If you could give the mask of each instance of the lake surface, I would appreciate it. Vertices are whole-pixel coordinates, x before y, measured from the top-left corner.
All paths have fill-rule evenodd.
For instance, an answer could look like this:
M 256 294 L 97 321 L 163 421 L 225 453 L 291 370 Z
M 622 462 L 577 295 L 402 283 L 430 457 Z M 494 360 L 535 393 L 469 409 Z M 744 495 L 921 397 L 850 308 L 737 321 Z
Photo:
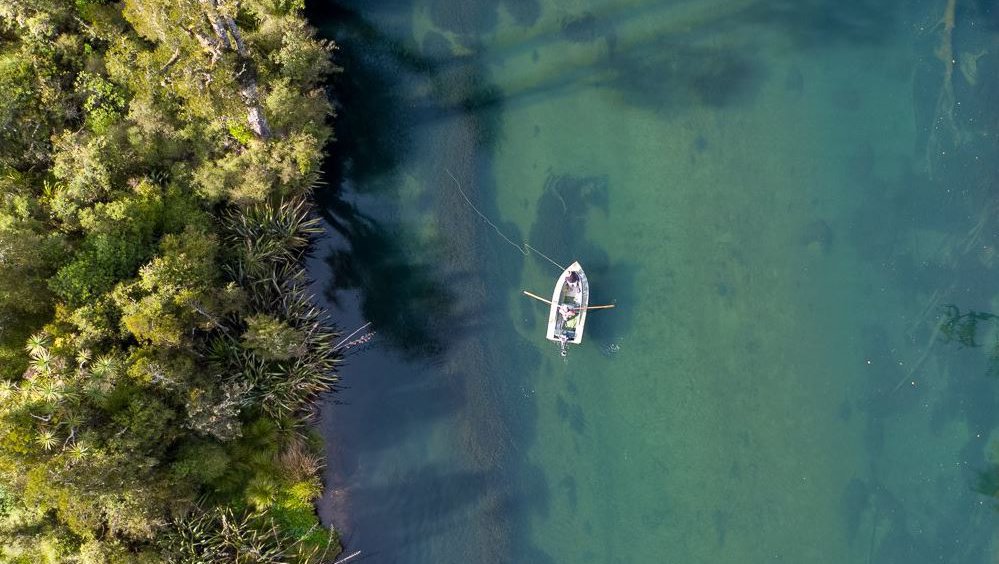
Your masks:
M 345 388 L 324 407 L 322 425 L 331 459 L 322 514 L 344 530 L 347 545 L 373 562 L 435 563 L 494 562 L 870 563 L 995 562 L 999 471 L 997 231 L 999 142 L 999 13 L 985 0 L 576 0 L 310 0 L 310 15 L 325 35 L 340 42 L 337 135 L 320 200 L 331 234 L 318 247 L 310 270 L 336 319 L 348 332 L 370 321 L 371 342 L 350 348 L 342 371 Z M 519 292 L 549 294 L 560 269 L 520 243 L 527 242 L 562 266 L 579 259 L 591 283 L 591 304 L 615 303 L 617 308 L 588 314 L 585 340 L 564 358 L 543 337 L 548 309 Z

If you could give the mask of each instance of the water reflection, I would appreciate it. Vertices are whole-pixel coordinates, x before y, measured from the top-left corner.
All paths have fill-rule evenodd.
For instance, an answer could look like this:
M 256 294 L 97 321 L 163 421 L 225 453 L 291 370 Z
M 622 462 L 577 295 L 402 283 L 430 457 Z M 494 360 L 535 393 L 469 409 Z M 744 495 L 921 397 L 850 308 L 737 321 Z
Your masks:
M 477 144 L 484 149 L 490 145 L 489 132 L 496 129 L 484 123 L 492 113 L 486 110 L 496 104 L 474 64 L 452 65 L 438 57 L 424 57 L 370 24 L 357 11 L 335 4 L 313 19 L 336 23 L 335 38 L 345 47 L 338 51 L 338 62 L 346 71 L 332 84 L 339 104 L 349 109 L 337 122 L 337 139 L 329 150 L 333 155 L 324 170 L 326 181 L 333 189 L 319 191 L 320 213 L 345 243 L 327 256 L 333 281 L 326 291 L 326 298 L 336 304 L 338 291 L 363 288 L 363 314 L 383 336 L 390 338 L 395 346 L 417 356 L 432 357 L 440 354 L 445 334 L 469 335 L 475 312 L 457 312 L 452 305 L 457 301 L 432 264 L 440 263 L 440 251 L 430 248 L 415 249 L 412 241 L 405 243 L 397 228 L 384 222 L 396 220 L 390 206 L 376 211 L 386 217 L 377 218 L 349 198 L 364 194 L 397 195 L 400 169 L 413 154 L 419 128 L 455 115 L 477 115 Z M 415 212 L 430 213 L 433 202 L 423 201 Z M 413 263 L 412 256 L 426 256 L 426 263 Z M 430 88 L 416 98 L 412 93 Z
M 381 561 L 433 562 L 461 560 L 495 562 L 523 554 L 538 563 L 545 559 L 526 539 L 529 515 L 547 513 L 548 487 L 543 473 L 522 458 L 534 432 L 534 404 L 524 402 L 525 383 L 515 376 L 539 361 L 529 353 L 517 355 L 523 370 L 495 379 L 496 355 L 519 345 L 507 313 L 523 263 L 522 255 L 481 245 L 483 225 L 461 201 L 444 169 L 450 170 L 482 210 L 495 217 L 495 184 L 486 159 L 496 145 L 502 101 L 476 56 L 451 56 L 451 40 L 439 33 L 426 34 L 419 49 L 390 23 L 413 8 L 406 2 L 380 6 L 377 26 L 367 19 L 378 10 L 359 11 L 347 3 L 326 5 L 312 16 L 341 46 L 337 59 L 346 72 L 333 83 L 342 110 L 325 175 L 330 188 L 320 192 L 321 212 L 335 234 L 315 270 L 326 278 L 325 298 L 343 315 L 370 322 L 380 338 L 378 350 L 351 357 L 344 373 L 350 373 L 347 404 L 327 411 L 323 424 L 333 465 L 327 477 L 340 523 L 355 546 Z M 481 26 L 488 9 L 477 12 L 459 10 L 452 26 Z M 527 20 L 532 16 L 529 2 L 506 2 Z M 509 403 L 518 404 L 516 420 L 505 417 Z

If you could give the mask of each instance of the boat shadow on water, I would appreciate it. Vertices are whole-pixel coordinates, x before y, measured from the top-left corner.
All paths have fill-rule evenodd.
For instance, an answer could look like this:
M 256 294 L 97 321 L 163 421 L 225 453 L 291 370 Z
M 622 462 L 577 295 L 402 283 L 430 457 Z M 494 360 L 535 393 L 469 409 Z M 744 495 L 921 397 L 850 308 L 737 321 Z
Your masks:
M 613 261 L 609 252 L 586 237 L 588 216 L 594 210 L 608 216 L 610 212 L 608 177 L 565 174 L 552 175 L 547 180 L 543 191 L 535 206 L 536 216 L 527 239 L 544 248 L 544 252 L 567 262 L 579 259 L 589 279 L 589 303 L 593 305 L 614 303 L 616 308 L 610 311 L 597 313 L 587 321 L 585 342 L 595 342 L 604 354 L 612 356 L 621 349 L 621 338 L 630 330 L 633 323 L 635 295 L 634 287 L 639 265 L 620 261 Z M 524 311 L 525 329 L 536 323 L 535 314 L 527 315 Z M 548 265 L 547 261 L 536 256 L 539 264 Z M 536 310 L 535 304 L 527 304 Z

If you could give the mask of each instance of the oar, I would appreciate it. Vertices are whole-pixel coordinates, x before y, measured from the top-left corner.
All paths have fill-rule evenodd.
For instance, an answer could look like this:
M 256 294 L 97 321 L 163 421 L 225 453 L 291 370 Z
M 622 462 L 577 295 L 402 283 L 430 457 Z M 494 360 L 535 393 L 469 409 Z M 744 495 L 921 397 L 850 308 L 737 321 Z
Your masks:
M 525 290 L 523 290 L 523 293 L 528 296 L 543 302 L 547 304 L 551 305 L 550 301 L 543 298 Z M 607 309 L 616 307 L 616 304 L 608 304 L 610 305 L 589 306 L 585 308 L 586 310 L 597 309 Z
M 551 305 L 550 301 L 543 298 L 527 291 L 523 289 L 523 293 L 528 296 Z

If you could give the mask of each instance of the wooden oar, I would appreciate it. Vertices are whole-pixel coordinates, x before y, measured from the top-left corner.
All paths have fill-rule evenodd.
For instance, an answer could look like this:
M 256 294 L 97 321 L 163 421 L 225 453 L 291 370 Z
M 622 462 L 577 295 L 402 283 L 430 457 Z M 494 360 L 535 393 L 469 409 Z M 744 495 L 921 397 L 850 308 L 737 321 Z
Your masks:
M 527 291 L 523 289 L 523 293 L 528 296 L 531 297 L 548 304 L 551 305 L 550 301 L 543 298 Z
M 523 289 L 523 293 L 528 296 L 543 302 L 547 304 L 551 305 L 551 301 L 545 299 Z M 597 309 L 607 309 L 616 307 L 616 304 L 608 304 L 610 305 L 589 306 L 585 308 L 586 310 Z

